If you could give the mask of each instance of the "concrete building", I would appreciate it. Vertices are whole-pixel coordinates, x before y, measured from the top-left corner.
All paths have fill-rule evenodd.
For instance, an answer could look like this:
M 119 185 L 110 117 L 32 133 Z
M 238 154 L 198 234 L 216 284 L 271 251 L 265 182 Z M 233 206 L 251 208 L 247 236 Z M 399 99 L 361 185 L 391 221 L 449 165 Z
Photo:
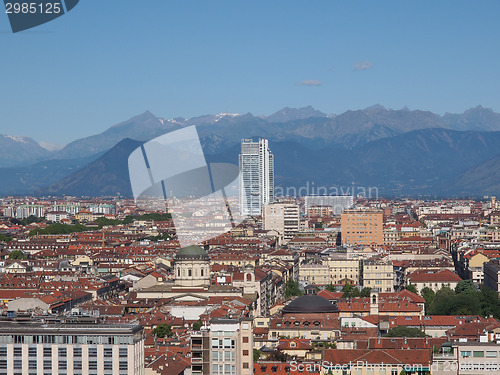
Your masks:
M 265 205 L 263 212 L 264 229 L 270 231 L 276 231 L 278 235 L 280 243 L 286 243 L 294 237 L 299 230 L 300 224 L 300 215 L 299 206 L 295 204 L 283 203 L 272 203 L 274 204 Z
M 101 324 L 91 321 L 81 324 L 56 319 L 52 321 L 48 316 L 44 322 L 40 321 L 19 322 L 15 320 L 11 321 L 1 321 L 0 326 L 0 374 L 62 374 L 75 375 L 79 374 L 98 375 L 110 374 L 115 375 L 144 375 L 144 347 L 143 328 L 138 325 L 131 325 L 119 324 L 115 325 Z
M 361 281 L 361 285 L 363 288 L 367 287 L 375 290 L 379 292 L 394 292 L 394 270 L 392 262 L 375 259 L 362 260 L 361 273 L 360 277 Z
M 241 213 L 244 215 L 261 215 L 263 206 L 274 202 L 274 157 L 269 149 L 267 139 L 259 139 L 258 143 L 250 139 L 243 139 L 241 142 L 241 153 L 239 156 L 239 169 L 240 173 L 239 190 L 239 200 Z
M 500 293 L 500 276 L 499 278 L 500 271 L 500 261 L 497 259 L 491 261 L 484 264 L 484 284 L 494 290 Z
M 363 245 L 375 244 L 382 245 L 384 242 L 383 227 L 383 210 L 345 210 L 341 216 L 341 235 L 343 244 L 365 244 Z
M 248 375 L 253 374 L 253 344 L 252 323 L 252 319 L 225 319 L 215 318 L 210 321 L 210 325 L 200 331 L 191 333 L 191 351 L 192 355 L 191 362 L 191 368 L 192 374 L 223 375 Z
M 419 292 L 424 288 L 430 288 L 435 292 L 439 291 L 442 287 L 448 287 L 454 290 L 457 285 L 462 279 L 455 273 L 449 270 L 441 270 L 436 272 L 434 271 L 419 270 L 407 275 L 407 283 L 414 285 Z

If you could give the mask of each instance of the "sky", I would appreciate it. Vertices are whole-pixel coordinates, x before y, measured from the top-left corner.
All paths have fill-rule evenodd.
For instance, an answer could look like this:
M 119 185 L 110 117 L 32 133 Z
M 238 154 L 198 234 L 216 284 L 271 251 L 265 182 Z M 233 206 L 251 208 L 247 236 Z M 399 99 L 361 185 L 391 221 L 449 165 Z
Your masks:
M 225 112 L 269 115 L 286 106 L 299 107 L 310 105 L 326 113 L 340 113 L 379 104 L 394 109 L 404 108 L 427 110 L 437 113 L 460 113 L 478 104 L 500 112 L 500 50 L 499 1 L 441 1 L 369 0 L 365 1 L 307 0 L 245 0 L 81 0 L 72 11 L 53 21 L 30 30 L 13 34 L 3 9 L 0 15 L 0 69 L 2 76 L 0 87 L 0 133 L 32 137 L 43 144 L 62 145 L 75 139 L 99 133 L 112 125 L 148 110 L 162 118 L 186 117 Z

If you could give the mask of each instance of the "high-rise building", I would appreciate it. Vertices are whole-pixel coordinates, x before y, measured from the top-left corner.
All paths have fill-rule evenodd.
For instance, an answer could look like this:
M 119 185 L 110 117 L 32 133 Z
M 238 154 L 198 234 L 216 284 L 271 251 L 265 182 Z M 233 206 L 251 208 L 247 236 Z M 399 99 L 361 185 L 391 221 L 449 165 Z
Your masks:
M 364 245 L 377 244 L 381 245 L 384 243 L 383 230 L 383 210 L 352 210 L 345 210 L 341 216 L 341 231 L 342 243 L 355 245 L 356 244 Z
M 191 350 L 192 354 L 191 361 L 192 364 L 191 369 L 193 374 L 200 374 L 249 375 L 253 374 L 253 344 L 252 323 L 251 319 L 245 318 L 240 320 L 215 318 L 211 320 L 209 327 L 200 331 L 191 333 Z
M 264 206 L 263 214 L 264 230 L 272 230 L 276 231 L 281 241 L 287 242 L 288 240 L 292 239 L 299 230 L 300 224 L 300 216 L 299 207 L 297 204 L 281 203 L 275 203 Z
M 269 149 L 267 139 L 261 139 L 257 142 L 250 139 L 243 139 L 241 142 L 241 153 L 239 157 L 240 184 L 239 189 L 239 201 L 242 215 L 261 215 L 263 206 L 274 202 L 274 159 L 273 155 Z

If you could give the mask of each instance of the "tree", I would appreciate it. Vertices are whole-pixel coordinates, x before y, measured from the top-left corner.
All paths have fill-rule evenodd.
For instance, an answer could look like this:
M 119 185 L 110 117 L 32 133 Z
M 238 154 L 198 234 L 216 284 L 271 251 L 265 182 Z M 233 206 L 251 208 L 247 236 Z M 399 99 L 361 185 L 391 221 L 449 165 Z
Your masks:
M 418 291 L 416 287 L 414 286 L 416 285 L 411 284 L 407 284 L 405 287 L 405 289 L 413 293 L 418 294 Z
M 17 260 L 22 259 L 26 259 L 26 255 L 20 250 L 13 250 L 15 251 L 11 251 L 9 255 L 9 259 L 13 259 Z
M 254 362 L 258 362 L 260 358 L 262 353 L 261 350 L 257 349 L 254 348 L 253 351 L 253 360 Z
M 370 297 L 371 290 L 372 289 L 368 287 L 364 287 L 361 291 L 360 293 L 360 297 Z
M 436 295 L 434 291 L 431 289 L 427 287 L 425 287 L 421 290 L 421 294 L 422 296 L 425 300 L 425 305 L 427 311 L 430 307 L 435 298 Z
M 437 292 L 433 302 L 431 304 L 429 313 L 432 315 L 449 315 L 455 294 L 453 290 L 448 287 L 443 287 Z
M 12 237 L 7 236 L 1 233 L 0 234 L 0 242 L 10 242 L 12 239 Z
M 358 288 L 351 284 L 349 283 L 347 283 L 343 286 L 342 291 L 343 293 L 342 298 L 347 298 L 358 297 L 360 296 L 360 292 Z
M 203 323 L 200 318 L 197 322 L 193 323 L 193 326 L 192 327 L 194 331 L 199 331 L 203 325 Z
M 386 335 L 384 336 L 387 337 L 424 337 L 429 336 L 424 333 L 424 332 L 417 328 L 411 328 L 404 326 L 397 326 L 395 327 L 390 329 Z
M 476 287 L 471 279 L 467 279 L 469 280 L 463 280 L 457 283 L 456 287 L 455 288 L 455 293 L 458 294 L 463 293 L 467 294 L 472 293 L 477 291 Z
M 152 334 L 156 336 L 158 338 L 170 337 L 173 335 L 172 328 L 170 325 L 163 323 L 157 326 L 152 330 Z
M 291 297 L 292 296 L 302 296 L 303 292 L 299 289 L 299 286 L 297 282 L 291 279 L 288 279 L 287 283 L 286 283 L 284 295 L 285 299 L 287 299 Z
M 337 289 L 335 285 L 331 284 L 329 284 L 325 289 L 328 291 L 332 292 L 336 292 L 336 288 Z

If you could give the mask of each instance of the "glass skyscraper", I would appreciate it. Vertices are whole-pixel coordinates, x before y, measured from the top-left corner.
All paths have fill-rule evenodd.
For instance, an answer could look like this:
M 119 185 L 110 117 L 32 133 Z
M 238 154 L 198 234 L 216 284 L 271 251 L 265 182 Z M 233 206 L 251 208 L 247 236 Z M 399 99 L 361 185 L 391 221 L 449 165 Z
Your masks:
M 239 156 L 239 169 L 240 173 L 239 194 L 239 201 L 242 215 L 261 215 L 263 206 L 274 202 L 274 159 L 273 155 L 269 149 L 267 139 L 259 139 L 259 141 L 254 141 L 250 139 L 242 139 L 241 144 L 241 153 Z

